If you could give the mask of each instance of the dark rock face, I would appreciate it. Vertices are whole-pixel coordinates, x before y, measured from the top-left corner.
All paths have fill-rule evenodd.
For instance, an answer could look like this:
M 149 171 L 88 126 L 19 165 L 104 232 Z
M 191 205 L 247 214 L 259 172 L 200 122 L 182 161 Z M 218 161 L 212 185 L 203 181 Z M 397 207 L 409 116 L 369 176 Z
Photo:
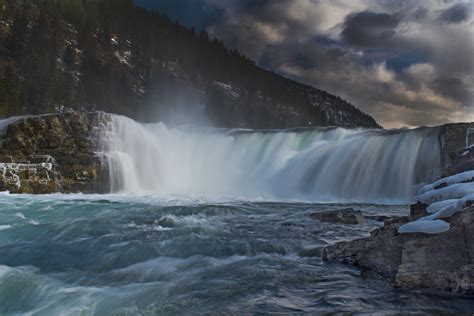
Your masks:
M 474 206 L 456 214 L 447 220 L 451 225 L 450 231 L 435 235 L 421 234 L 397 234 L 398 227 L 408 221 L 408 216 L 386 222 L 384 226 L 372 232 L 370 237 L 340 243 L 324 248 L 323 259 L 327 261 L 335 260 L 354 265 L 360 267 L 363 276 L 374 272 L 394 282 L 394 287 L 413 288 L 426 288 L 443 290 L 456 293 L 470 295 L 474 295 L 474 233 Z
M 444 170 L 443 177 L 453 174 L 460 173 L 469 170 L 474 170 L 474 147 L 468 147 L 474 145 L 474 123 L 459 123 L 457 124 L 447 124 L 442 127 L 442 132 L 440 137 L 441 153 L 441 161 Z
M 417 202 L 417 203 L 410 206 L 410 221 L 413 221 L 428 215 L 428 213 L 426 209 L 428 206 L 429 205 L 419 202 Z
M 448 166 L 443 174 L 444 177 L 451 175 L 463 172 L 470 170 L 474 170 L 474 147 L 472 146 L 459 151 L 453 154 L 452 161 L 452 165 Z
M 361 224 L 365 223 L 365 219 L 361 212 L 361 211 L 350 208 L 345 208 L 347 209 L 343 209 L 332 211 L 320 212 L 311 214 L 310 217 L 311 219 L 316 220 L 327 222 L 337 222 L 347 224 Z
M 0 191 L 8 190 L 13 193 L 34 193 L 32 194 L 59 192 L 103 193 L 109 191 L 109 185 L 107 165 L 103 163 L 102 155 L 98 153 L 99 143 L 99 133 L 109 118 L 108 114 L 97 112 L 93 113 L 70 113 L 59 115 L 47 115 L 24 118 L 10 124 L 7 129 L 6 134 L 0 137 Z

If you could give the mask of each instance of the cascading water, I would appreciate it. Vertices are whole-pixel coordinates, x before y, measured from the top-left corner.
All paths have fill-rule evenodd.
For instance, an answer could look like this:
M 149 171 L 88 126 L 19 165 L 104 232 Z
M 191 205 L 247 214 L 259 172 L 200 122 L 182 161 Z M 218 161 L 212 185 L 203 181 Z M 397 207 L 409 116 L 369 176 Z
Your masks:
M 167 315 L 210 314 L 303 314 L 346 313 L 373 314 L 381 311 L 393 314 L 473 314 L 474 308 L 469 299 L 416 291 L 404 296 L 384 282 L 360 279 L 351 266 L 323 264 L 321 253 L 326 245 L 366 236 L 383 223 L 371 219 L 406 215 L 407 205 L 372 205 L 383 203 L 401 203 L 410 197 L 412 187 L 434 176 L 439 166 L 437 129 L 424 128 L 402 131 L 390 131 L 332 128 L 274 131 L 256 131 L 174 128 L 159 124 L 143 125 L 124 117 L 103 114 L 90 136 L 100 136 L 102 151 L 108 160 L 113 191 L 140 194 L 83 194 L 21 195 L 0 193 L 0 315 L 67 315 L 150 314 Z M 340 204 L 312 203 L 312 202 L 347 202 L 346 206 L 360 210 L 368 220 L 358 225 L 310 220 L 310 213 L 342 209 Z M 348 201 L 369 202 L 361 204 Z
M 161 123 L 144 125 L 122 116 L 112 116 L 106 134 L 102 139 L 102 148 L 107 154 L 111 177 L 112 191 L 129 193 L 190 194 L 208 196 L 230 196 L 240 198 L 282 199 L 327 202 L 356 202 L 407 203 L 418 184 L 434 179 L 439 171 L 438 128 L 420 128 L 412 130 L 383 131 L 377 130 L 332 128 L 268 131 L 245 131 L 204 129 L 170 128 Z
M 8 126 L 11 124 L 16 122 L 17 121 L 27 117 L 28 116 L 13 116 L 15 117 L 11 117 L 4 119 L 0 119 L 0 136 L 4 136 L 7 132 Z

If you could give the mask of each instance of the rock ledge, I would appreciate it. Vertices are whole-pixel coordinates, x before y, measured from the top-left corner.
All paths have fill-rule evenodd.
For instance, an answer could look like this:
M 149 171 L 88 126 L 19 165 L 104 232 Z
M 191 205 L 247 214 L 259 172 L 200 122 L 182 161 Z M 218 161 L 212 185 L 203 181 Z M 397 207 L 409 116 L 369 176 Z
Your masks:
M 108 114 L 100 112 L 92 113 L 72 113 L 47 115 L 19 118 L 8 124 L 5 135 L 0 135 L 0 191 L 9 191 L 13 193 L 26 193 L 39 194 L 59 192 L 68 193 L 78 192 L 87 193 L 104 193 L 109 191 L 109 179 L 107 167 L 99 150 L 100 135 L 110 118 Z
M 442 290 L 465 295 L 474 295 L 474 207 L 471 206 L 447 219 L 451 226 L 449 231 L 437 235 L 421 234 L 401 234 L 397 232 L 400 225 L 408 222 L 409 218 L 404 217 L 386 222 L 384 226 L 373 231 L 369 237 L 346 242 L 341 242 L 325 248 L 323 252 L 323 260 L 328 261 L 334 260 L 360 267 L 363 277 L 375 273 L 393 282 L 395 287 L 412 288 L 425 288 Z

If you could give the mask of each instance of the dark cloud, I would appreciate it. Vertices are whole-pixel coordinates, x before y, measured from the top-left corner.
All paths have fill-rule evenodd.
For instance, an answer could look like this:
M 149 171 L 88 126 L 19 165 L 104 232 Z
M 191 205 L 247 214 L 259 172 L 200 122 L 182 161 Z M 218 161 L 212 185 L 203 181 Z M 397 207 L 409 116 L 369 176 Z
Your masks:
M 385 56 L 389 58 L 386 59 L 387 66 L 396 71 L 400 71 L 404 69 L 413 64 L 421 63 L 426 62 L 426 58 L 423 55 L 416 51 L 408 51 L 398 54 L 397 54 L 391 57 Z
M 223 40 L 229 47 L 238 49 L 263 67 L 304 83 L 309 84 L 344 98 L 371 115 L 385 127 L 430 125 L 456 121 L 474 120 L 474 33 L 471 2 L 436 0 L 340 0 L 334 1 L 312 0 L 259 0 L 134 0 L 143 3 L 160 3 L 160 8 L 184 22 L 197 21 L 207 29 L 210 34 Z M 459 12 L 459 7 L 468 8 L 467 15 Z
M 378 47 L 380 44 L 389 39 L 396 33 L 395 30 L 400 21 L 399 17 L 385 13 L 376 13 L 369 11 L 365 11 L 349 15 L 345 20 L 344 28 L 341 34 L 343 40 L 352 45 L 367 47 Z
M 413 12 L 412 17 L 414 19 L 419 21 L 420 20 L 427 18 L 429 12 L 427 8 L 423 7 L 419 7 Z
M 452 77 L 437 77 L 433 82 L 433 89 L 454 100 L 458 101 L 464 105 L 469 105 L 472 101 L 473 97 L 465 84 L 461 79 Z
M 468 20 L 470 16 L 473 4 L 471 3 L 459 3 L 450 7 L 442 12 L 439 16 L 440 20 L 450 23 L 458 23 L 463 22 Z

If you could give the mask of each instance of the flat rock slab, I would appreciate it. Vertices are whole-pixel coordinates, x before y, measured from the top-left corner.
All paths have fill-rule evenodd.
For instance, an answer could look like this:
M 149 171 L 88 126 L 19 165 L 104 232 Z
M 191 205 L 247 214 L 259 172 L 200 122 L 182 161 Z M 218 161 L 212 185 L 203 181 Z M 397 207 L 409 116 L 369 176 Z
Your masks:
M 319 212 L 310 214 L 310 219 L 317 220 L 325 222 L 334 222 L 346 224 L 362 224 L 366 222 L 364 217 L 361 212 L 361 211 L 350 208 L 343 209 L 330 211 Z

